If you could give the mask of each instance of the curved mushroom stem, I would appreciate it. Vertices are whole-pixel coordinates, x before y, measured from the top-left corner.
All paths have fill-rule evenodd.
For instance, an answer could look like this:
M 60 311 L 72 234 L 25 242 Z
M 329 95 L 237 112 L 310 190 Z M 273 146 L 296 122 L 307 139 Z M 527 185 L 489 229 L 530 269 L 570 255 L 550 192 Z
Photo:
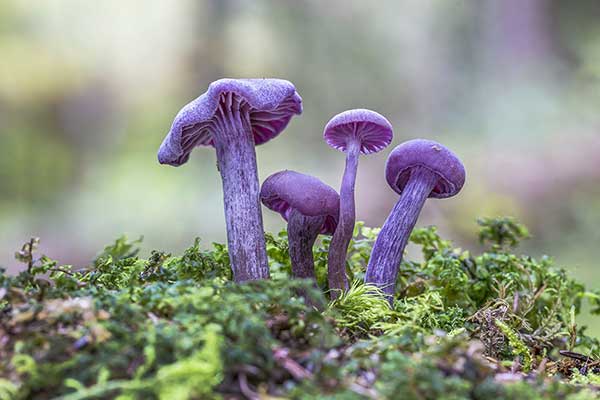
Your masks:
M 305 216 L 296 209 L 292 209 L 288 218 L 288 225 L 287 229 L 288 233 L 289 251 L 292 264 L 292 275 L 294 278 L 315 279 L 314 266 L 314 259 L 312 249 L 316 239 L 323 225 L 325 218 L 324 216 Z
M 248 107 L 230 93 L 222 96 L 216 115 L 213 136 L 213 141 L 216 149 L 217 163 L 222 179 L 229 254 L 234 278 L 236 282 L 269 278 L 263 223 L 259 197 L 259 188 L 256 158 L 253 135 L 248 112 Z
M 365 282 L 374 284 L 382 289 L 388 299 L 392 304 L 395 289 L 395 285 L 404 250 L 424 204 L 439 179 L 436 174 L 423 167 L 417 167 L 411 170 L 409 181 L 402 192 L 401 196 L 383 225 L 372 250 L 365 277 Z
M 340 190 L 340 209 L 339 222 L 330 244 L 328 258 L 328 281 L 332 299 L 337 298 L 348 286 L 345 268 L 347 249 L 353 234 L 355 222 L 355 185 L 360 147 L 360 142 L 355 139 L 348 143 L 345 169 Z

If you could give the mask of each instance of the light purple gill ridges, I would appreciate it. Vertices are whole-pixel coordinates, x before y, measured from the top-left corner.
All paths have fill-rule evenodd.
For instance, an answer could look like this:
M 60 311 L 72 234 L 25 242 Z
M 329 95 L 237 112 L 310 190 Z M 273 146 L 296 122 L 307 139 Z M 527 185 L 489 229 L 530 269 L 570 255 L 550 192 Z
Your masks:
M 421 166 L 436 174 L 439 178 L 429 197 L 436 198 L 443 198 L 452 197 L 460 191 L 465 181 L 465 170 L 463 165 L 455 154 L 445 147 L 434 141 L 422 139 L 416 139 L 402 143 L 391 152 L 386 163 L 386 179 L 391 188 L 400 195 L 409 180 L 412 167 Z
M 322 234 L 332 235 L 337 226 L 339 210 L 339 196 L 334 189 L 315 177 L 290 170 L 285 170 L 269 176 L 263 183 L 260 196 L 263 204 L 268 208 L 280 214 L 287 222 L 291 210 L 295 209 L 305 216 L 325 216 L 325 220 L 321 229 Z
M 178 166 L 186 163 L 194 147 L 201 146 L 213 146 L 212 131 L 227 128 L 227 121 L 223 121 L 222 115 L 227 115 L 226 110 L 239 110 L 241 115 L 247 115 L 251 126 L 255 144 L 259 145 L 268 141 L 283 131 L 293 116 L 302 112 L 302 100 L 291 82 L 279 79 L 231 79 L 225 78 L 211 83 L 205 93 L 182 108 L 175 118 L 170 131 L 159 148 L 158 159 L 161 164 L 167 164 Z
M 378 152 L 382 150 L 390 144 L 393 136 L 393 130 L 389 121 L 382 115 L 374 111 L 366 109 L 353 109 L 341 113 L 333 117 L 327 124 L 324 129 L 323 137 L 327 144 L 332 147 L 341 151 L 346 151 L 347 142 L 349 138 L 354 137 L 358 138 L 361 143 L 361 153 L 366 154 Z

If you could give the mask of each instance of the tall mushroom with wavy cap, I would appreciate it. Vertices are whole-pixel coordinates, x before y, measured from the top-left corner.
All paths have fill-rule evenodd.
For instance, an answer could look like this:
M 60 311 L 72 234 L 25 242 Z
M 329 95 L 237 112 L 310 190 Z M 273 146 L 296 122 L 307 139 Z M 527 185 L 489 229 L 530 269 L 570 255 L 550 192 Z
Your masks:
M 289 249 L 292 266 L 292 275 L 297 278 L 315 278 L 314 271 L 314 260 L 312 250 L 315 240 L 319 234 L 332 235 L 337 226 L 339 210 L 339 196 L 335 190 L 317 178 L 312 176 L 289 170 L 284 170 L 271 175 L 263 183 L 260 196 L 263 204 L 268 208 L 280 214 L 288 223 L 288 233 Z
M 340 215 L 339 224 L 334 234 L 330 245 L 328 257 L 328 271 L 329 287 L 334 298 L 342 291 L 347 289 L 348 285 L 345 270 L 345 265 L 348 245 L 352 237 L 355 223 L 355 198 L 354 194 L 359 155 L 379 152 L 389 145 L 393 136 L 393 129 L 388 120 L 377 112 L 365 109 L 353 109 L 338 114 L 331 119 L 325 127 L 323 136 L 329 146 L 346 153 L 346 164 L 340 190 Z
M 207 92 L 188 104 L 177 114 L 170 130 L 160 147 L 158 157 L 159 163 L 180 166 L 188 161 L 191 151 L 198 146 L 213 146 L 216 150 L 217 164 L 222 180 L 229 253 L 235 282 L 268 278 L 269 274 L 259 196 L 259 188 L 255 150 L 254 146 L 268 141 L 282 132 L 294 114 L 302 113 L 302 101 L 293 84 L 287 81 L 278 79 L 221 79 L 210 84 Z
M 365 282 L 379 286 L 392 303 L 398 271 L 405 247 L 422 208 L 427 198 L 447 198 L 456 195 L 461 189 L 465 181 L 465 170 L 463 164 L 455 154 L 442 145 L 434 141 L 422 139 L 415 139 L 401 144 L 394 149 L 388 158 L 386 166 L 386 179 L 390 187 L 400 195 L 399 199 L 384 224 L 375 242 L 368 265 L 365 278 Z

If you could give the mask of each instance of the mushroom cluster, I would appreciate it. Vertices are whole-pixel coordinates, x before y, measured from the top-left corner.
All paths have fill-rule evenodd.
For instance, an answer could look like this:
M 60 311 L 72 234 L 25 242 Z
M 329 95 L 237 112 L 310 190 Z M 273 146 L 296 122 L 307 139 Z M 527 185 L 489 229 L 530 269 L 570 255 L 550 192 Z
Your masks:
M 328 145 L 346 154 L 346 162 L 339 193 L 318 178 L 294 171 L 284 170 L 271 175 L 259 187 L 255 147 L 276 137 L 286 128 L 292 117 L 302 112 L 302 100 L 292 83 L 278 79 L 221 79 L 210 84 L 205 93 L 184 107 L 177 115 L 158 152 L 158 159 L 161 164 L 180 166 L 188 161 L 191 151 L 197 146 L 211 146 L 216 149 L 217 167 L 222 179 L 228 247 L 234 280 L 238 282 L 269 278 L 269 273 L 260 203 L 281 215 L 287 224 L 293 278 L 315 279 L 313 246 L 319 234 L 332 235 L 328 256 L 328 285 L 333 299 L 348 288 L 346 269 L 347 250 L 355 227 L 355 188 L 359 155 L 379 152 L 389 146 L 393 137 L 393 128 L 389 121 L 379 113 L 365 109 L 347 110 L 333 117 L 324 127 L 323 138 Z M 457 195 L 465 182 L 465 169 L 456 155 L 439 143 L 417 138 L 398 145 L 388 156 L 385 174 L 388 185 L 401 196 L 384 224 L 372 250 L 365 277 L 365 282 L 378 285 L 392 302 L 401 259 L 410 234 L 427 198 L 445 198 Z

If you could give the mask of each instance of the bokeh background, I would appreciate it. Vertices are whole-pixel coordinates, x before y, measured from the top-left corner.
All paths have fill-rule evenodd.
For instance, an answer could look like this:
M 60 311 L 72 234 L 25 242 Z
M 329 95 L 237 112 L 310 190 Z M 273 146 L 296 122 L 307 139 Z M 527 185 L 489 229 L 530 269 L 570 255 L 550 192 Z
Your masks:
M 257 149 L 261 180 L 279 169 L 293 169 L 317 176 L 338 188 L 345 157 L 322 142 L 322 128 L 331 116 L 348 108 L 367 107 L 386 115 L 395 127 L 394 145 L 414 137 L 434 138 L 457 152 L 466 164 L 468 181 L 459 197 L 427 202 L 419 224 L 438 224 L 444 235 L 465 248 L 477 249 L 475 219 L 479 216 L 513 215 L 528 225 L 533 236 L 521 249 L 536 255 L 549 254 L 592 287 L 600 285 L 600 113 L 600 1 L 500 0 L 465 1 L 451 0 L 328 0 L 203 0 L 107 0 L 100 2 L 69 0 L 22 1 L 1 0 L 0 9 L 0 264 L 15 271 L 14 251 L 32 235 L 42 237 L 41 252 L 69 264 L 86 265 L 102 247 L 123 233 L 133 237 L 144 235 L 144 252 L 157 248 L 176 253 L 189 246 L 197 235 L 207 243 L 225 240 L 221 185 L 213 150 L 195 149 L 189 163 L 178 169 L 157 164 L 156 151 L 179 108 L 203 92 L 211 81 L 224 77 L 281 77 L 293 82 L 304 99 L 304 115 L 294 118 L 285 133 Z M 381 153 L 361 157 L 357 183 L 357 217 L 372 226 L 381 226 L 397 197 L 387 186 L 382 172 L 389 148 Z M 278 216 L 264 210 L 266 229 L 279 230 L 285 226 Z

